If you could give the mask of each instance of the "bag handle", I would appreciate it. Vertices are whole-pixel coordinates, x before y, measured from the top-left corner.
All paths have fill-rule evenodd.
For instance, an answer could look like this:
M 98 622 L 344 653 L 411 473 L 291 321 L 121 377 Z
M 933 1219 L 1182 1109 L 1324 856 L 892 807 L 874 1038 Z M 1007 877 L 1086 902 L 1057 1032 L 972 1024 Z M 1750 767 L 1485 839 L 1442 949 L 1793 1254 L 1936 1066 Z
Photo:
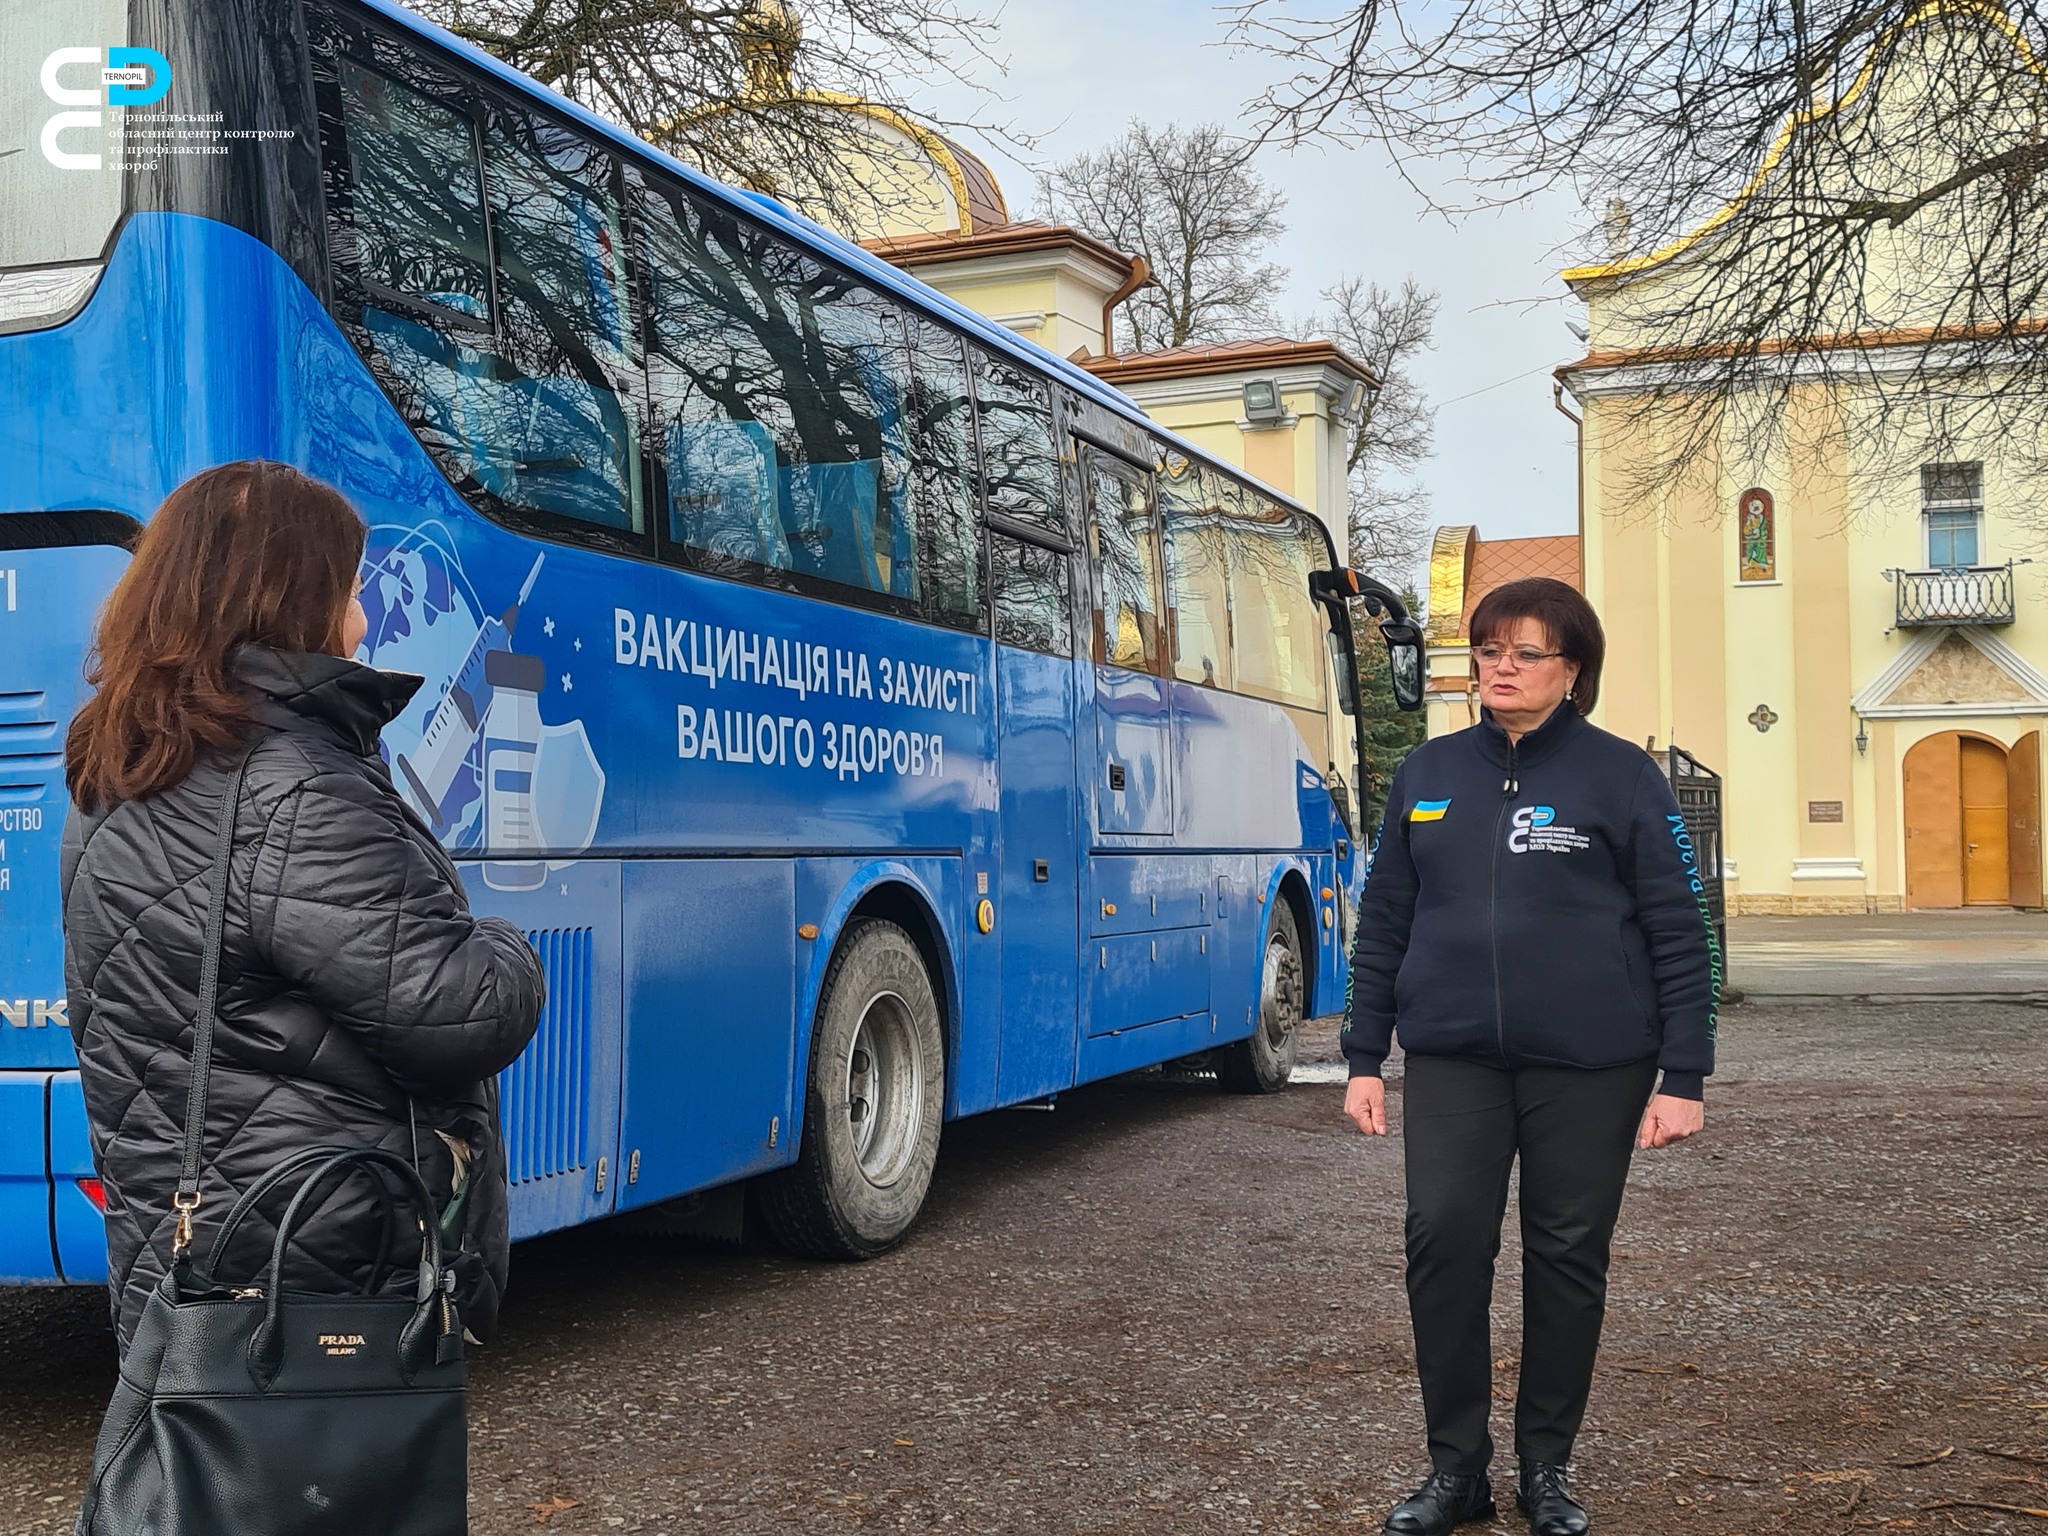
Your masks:
M 184 1143 L 178 1183 L 172 1201 L 176 1216 L 172 1255 L 173 1267 L 185 1266 L 191 1244 L 193 1215 L 200 1207 L 199 1181 L 205 1114 L 217 1008 L 234 824 L 251 750 L 246 746 L 231 772 L 222 798 L 208 883 L 208 903 L 186 1109 Z
M 363 1147 L 334 1150 L 300 1185 L 279 1222 L 265 1279 L 265 1316 L 249 1343 L 250 1374 L 264 1391 L 271 1387 L 283 1362 L 282 1310 L 284 1299 L 282 1272 L 288 1245 L 314 1195 L 338 1174 L 369 1173 L 382 1185 L 380 1173 L 394 1175 L 400 1197 L 410 1203 L 421 1234 L 421 1253 L 415 1312 L 399 1338 L 400 1361 L 410 1372 L 425 1349 L 432 1322 L 432 1304 L 438 1297 L 442 1304 L 440 1338 L 433 1352 L 436 1362 L 447 1363 L 458 1357 L 461 1334 L 450 1294 L 455 1274 L 443 1268 L 439 1230 L 431 1195 L 416 1169 L 403 1158 L 383 1148 Z
M 201 1272 L 213 1283 L 218 1283 L 220 1266 L 242 1224 L 262 1200 L 294 1174 L 315 1163 L 321 1162 L 350 1149 L 337 1145 L 324 1145 L 299 1150 L 269 1169 L 237 1200 L 218 1230 Z M 374 1180 L 387 1227 L 396 1223 L 397 1212 L 387 1183 L 381 1177 Z M 368 1288 L 368 1295 L 380 1291 L 389 1267 L 388 1250 L 379 1257 Z

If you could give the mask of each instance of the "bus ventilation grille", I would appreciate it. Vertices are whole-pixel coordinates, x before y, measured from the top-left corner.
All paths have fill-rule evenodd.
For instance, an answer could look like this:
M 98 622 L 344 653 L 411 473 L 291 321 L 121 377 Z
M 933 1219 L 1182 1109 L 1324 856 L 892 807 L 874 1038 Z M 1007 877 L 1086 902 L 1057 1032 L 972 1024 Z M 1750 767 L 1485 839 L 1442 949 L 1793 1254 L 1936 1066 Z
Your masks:
M 580 928 L 529 932 L 525 935 L 540 957 L 547 983 L 547 998 L 534 1039 L 520 1059 L 501 1076 L 501 1098 L 511 1183 L 516 1185 L 580 1171 L 588 1161 L 593 929 Z
M 62 769 L 62 746 L 60 726 L 50 717 L 47 695 L 39 691 L 0 692 L 0 805 L 36 800 Z

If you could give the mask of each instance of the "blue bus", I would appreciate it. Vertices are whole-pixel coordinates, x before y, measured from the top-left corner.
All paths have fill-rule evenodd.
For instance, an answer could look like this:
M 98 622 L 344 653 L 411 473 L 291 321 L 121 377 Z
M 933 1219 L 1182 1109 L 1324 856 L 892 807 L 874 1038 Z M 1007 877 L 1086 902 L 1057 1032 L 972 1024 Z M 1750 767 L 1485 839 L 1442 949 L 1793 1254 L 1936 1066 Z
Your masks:
M 717 184 L 384 0 L 11 0 L 0 14 L 0 108 L 22 114 L 0 159 L 0 1280 L 29 1284 L 103 1279 L 103 1235 L 66 1010 L 56 864 L 67 800 L 60 756 L 97 610 L 150 510 L 192 472 L 245 456 L 285 460 L 340 488 L 367 517 L 365 661 L 428 679 L 384 741 L 392 779 L 457 857 L 478 907 L 518 922 L 543 958 L 550 994 L 535 1043 L 501 1081 L 518 1237 L 634 1211 L 719 1217 L 740 1190 L 783 1242 L 814 1255 L 865 1257 L 900 1240 L 924 1199 L 943 1122 L 1159 1062 L 1198 1057 L 1228 1089 L 1268 1091 L 1286 1082 L 1302 1017 L 1341 1005 L 1362 819 L 1351 597 L 1382 616 L 1406 703 L 1418 694 L 1417 635 L 1397 602 L 1343 570 L 1313 516 L 1158 429 L 1120 394 L 767 199 Z

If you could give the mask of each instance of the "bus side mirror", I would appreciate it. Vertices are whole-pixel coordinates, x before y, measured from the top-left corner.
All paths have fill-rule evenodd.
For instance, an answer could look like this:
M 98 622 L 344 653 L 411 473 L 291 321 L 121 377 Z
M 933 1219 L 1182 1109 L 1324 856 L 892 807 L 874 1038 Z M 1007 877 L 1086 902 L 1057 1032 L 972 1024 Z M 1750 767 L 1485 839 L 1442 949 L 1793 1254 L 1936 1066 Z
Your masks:
M 1412 623 L 1397 624 L 1389 621 L 1382 623 L 1381 630 L 1388 649 L 1391 688 L 1400 710 L 1412 712 L 1421 709 L 1424 701 L 1422 636 Z
M 1339 604 L 1356 597 L 1379 622 L 1378 626 L 1388 648 L 1391 687 L 1399 708 L 1410 712 L 1421 709 L 1424 697 L 1422 636 L 1399 593 L 1372 577 L 1346 567 L 1310 573 L 1310 592 L 1320 601 Z

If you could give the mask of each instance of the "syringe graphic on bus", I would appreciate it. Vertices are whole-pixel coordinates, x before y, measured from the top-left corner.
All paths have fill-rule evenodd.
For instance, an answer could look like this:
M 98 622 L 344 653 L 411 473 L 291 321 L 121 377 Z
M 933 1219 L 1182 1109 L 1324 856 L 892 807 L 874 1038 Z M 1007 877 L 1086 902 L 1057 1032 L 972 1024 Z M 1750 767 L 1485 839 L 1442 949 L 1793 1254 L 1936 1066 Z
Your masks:
M 493 694 L 486 663 L 491 653 L 509 651 L 521 608 L 528 599 L 546 558 L 538 555 L 513 604 L 500 618 L 485 617 L 464 661 L 435 710 L 415 751 L 397 755 L 394 766 L 422 811 L 428 816 L 437 835 L 445 836 L 455 823 L 455 808 L 449 802 L 482 729 Z

